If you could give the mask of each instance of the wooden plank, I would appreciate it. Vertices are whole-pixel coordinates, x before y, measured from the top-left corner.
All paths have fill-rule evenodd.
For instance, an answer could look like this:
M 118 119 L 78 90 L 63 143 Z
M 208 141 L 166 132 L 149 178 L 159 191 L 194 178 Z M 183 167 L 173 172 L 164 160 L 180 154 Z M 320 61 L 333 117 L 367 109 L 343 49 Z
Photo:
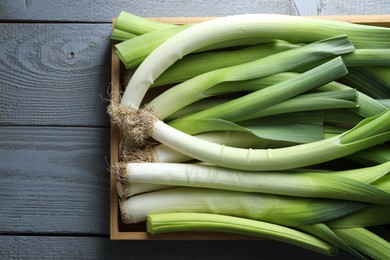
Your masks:
M 1 207 L 0 216 L 0 233 L 30 233 L 109 234 L 109 177 L 107 161 L 109 154 L 109 129 L 105 128 L 49 127 L 14 127 L 0 127 L 0 203 Z
M 110 23 L 112 18 L 117 16 L 120 11 L 124 10 L 140 16 L 149 17 L 154 17 L 187 16 L 191 17 L 198 16 L 222 16 L 243 13 L 272 13 L 298 15 L 316 15 L 387 14 L 390 12 L 390 2 L 387 0 L 334 0 L 291 0 L 287 1 L 283 0 L 270 0 L 248 1 L 244 0 L 206 1 L 168 0 L 163 1 L 147 0 L 111 0 L 107 1 L 99 0 L 95 1 L 83 0 L 77 1 L 25 0 L 16 1 L 14 0 L 2 0 L 0 3 L 0 21 L 62 21 L 105 22 Z M 317 12 L 315 8 L 317 5 Z
M 384 15 L 354 15 L 340 16 L 336 15 L 322 16 L 307 16 L 307 17 L 319 19 L 335 20 L 361 24 L 380 26 L 390 27 L 390 15 Z M 152 17 L 148 19 L 169 23 L 175 24 L 192 23 L 197 23 L 206 21 L 217 17 Z
M 64 237 L 42 236 L 0 236 L 0 259 L 91 259 L 95 260 L 100 259 L 134 259 L 138 260 L 161 259 L 168 259 L 172 260 L 179 259 L 200 259 L 205 260 L 224 259 L 228 260 L 249 259 L 247 260 L 256 259 L 268 260 L 275 259 L 306 259 L 329 260 L 329 257 L 287 244 L 274 241 L 165 241 L 111 241 L 107 238 L 97 237 Z M 354 260 L 357 258 L 340 250 L 339 256 L 330 259 L 339 260 Z
M 102 99 L 107 98 L 107 91 L 110 81 L 110 62 L 111 56 L 110 47 L 111 24 L 17 24 L 0 24 L 0 94 L 0 125 L 56 125 L 109 126 L 109 121 L 105 112 L 107 104 Z
M 238 0 L 216 1 L 202 1 L 172 0 L 159 1 L 151 0 L 108 0 L 110 1 L 99 0 L 95 1 L 85 0 L 74 1 L 30 0 L 17 1 L 13 0 L 2 0 L 0 3 L 0 20 L 10 21 L 17 20 L 50 21 L 75 21 L 98 22 L 109 22 L 123 10 L 130 12 L 137 15 L 148 17 L 185 16 L 220 16 L 241 13 L 250 13 L 254 12 L 269 13 L 294 14 L 295 11 L 290 1 L 280 0 L 260 0 L 254 1 Z
M 317 0 L 309 0 L 311 1 L 303 0 L 292 0 L 292 3 L 294 6 L 298 15 L 303 16 L 315 16 L 319 14 L 319 5 L 321 1 Z
M 374 1 L 366 0 L 320 0 L 318 6 L 318 15 L 363 15 L 386 14 L 390 14 L 390 1 L 386 0 L 372 0 Z

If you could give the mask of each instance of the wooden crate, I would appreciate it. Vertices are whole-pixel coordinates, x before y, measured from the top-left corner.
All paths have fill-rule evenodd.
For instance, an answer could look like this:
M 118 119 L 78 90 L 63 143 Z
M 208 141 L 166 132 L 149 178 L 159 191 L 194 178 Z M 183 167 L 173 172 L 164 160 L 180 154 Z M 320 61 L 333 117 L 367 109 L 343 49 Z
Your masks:
M 116 186 L 116 178 L 111 168 L 110 179 L 110 238 L 113 240 L 197 240 L 245 240 L 262 239 L 257 238 L 233 234 L 210 232 L 201 232 L 171 233 L 167 234 L 151 235 L 146 232 L 145 223 L 131 224 L 125 224 L 121 223 Z M 345 21 L 362 24 L 390 27 L 390 15 L 352 15 L 350 16 L 319 16 L 315 18 Z M 111 101 L 118 104 L 120 99 L 121 77 L 121 65 L 119 60 L 112 47 L 111 87 Z M 110 162 L 111 166 L 118 162 L 120 134 L 118 129 L 115 125 L 111 125 Z M 167 17 L 163 18 L 150 18 L 152 19 L 164 22 L 178 24 L 196 23 L 211 19 L 212 17 Z

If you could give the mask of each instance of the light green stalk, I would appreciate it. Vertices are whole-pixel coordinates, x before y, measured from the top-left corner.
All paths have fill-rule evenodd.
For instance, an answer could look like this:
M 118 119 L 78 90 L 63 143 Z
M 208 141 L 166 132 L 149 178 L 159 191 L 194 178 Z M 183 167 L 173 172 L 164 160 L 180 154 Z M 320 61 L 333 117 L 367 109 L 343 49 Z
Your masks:
M 353 47 L 345 36 L 342 36 L 306 45 L 302 47 L 274 54 L 255 61 L 216 70 L 206 73 L 200 75 L 175 86 L 169 89 L 152 100 L 146 107 L 155 109 L 161 119 L 163 119 L 181 108 L 198 100 L 204 98 L 203 92 L 217 84 L 226 81 L 238 81 L 262 77 L 290 70 L 302 65 L 310 63 L 323 58 L 340 54 L 352 51 Z M 329 78 L 334 79 L 343 75 L 348 72 L 339 57 L 327 63 L 312 70 L 306 73 L 312 76 L 314 70 L 318 73 L 323 73 L 325 83 L 329 82 Z M 305 76 L 304 79 L 311 83 L 313 80 Z M 315 77 L 315 82 L 320 82 L 319 77 Z M 328 76 L 332 75 L 331 71 L 336 75 Z M 292 89 L 297 88 L 295 85 Z
M 289 99 L 310 90 L 323 85 L 346 74 L 347 71 L 342 62 L 341 58 L 338 57 L 326 63 L 290 79 L 266 88 L 262 89 L 213 107 L 190 115 L 181 119 L 221 118 L 233 122 L 238 122 L 243 121 L 257 117 L 257 113 L 261 114 L 261 112 L 257 112 Z M 170 124 L 175 127 L 175 123 L 174 121 Z M 156 108 L 156 109 L 161 116 L 160 110 Z M 152 106 L 153 101 L 149 104 Z
M 372 183 L 372 185 L 389 193 L 390 193 L 390 174 L 385 176 L 384 176 L 381 178 Z
M 312 93 L 297 96 L 268 108 L 263 109 L 260 113 L 269 114 L 276 114 L 272 110 L 278 110 L 288 106 L 283 103 L 288 102 L 289 112 L 294 112 L 294 107 L 298 107 L 298 104 L 305 106 L 310 104 L 303 101 L 316 100 L 312 102 L 310 110 L 314 110 L 319 106 L 323 106 L 323 109 L 337 108 L 336 102 L 344 100 L 356 101 L 359 95 L 355 89 L 349 88 L 339 90 L 319 91 Z M 300 74 L 287 72 L 256 79 L 243 81 L 223 82 L 212 87 L 203 93 L 207 96 L 211 96 L 227 94 L 237 92 L 250 92 L 262 89 L 292 78 Z M 206 98 L 193 103 L 179 110 L 165 119 L 168 121 L 206 109 L 230 100 L 234 97 L 222 97 L 224 96 L 216 98 Z M 350 107 L 353 105 L 349 102 L 345 103 L 346 107 Z M 332 99 L 339 99 L 335 100 L 334 107 L 332 106 L 333 102 L 329 102 Z M 350 112 L 349 116 L 354 116 L 354 114 Z M 331 82 L 330 84 L 336 84 L 336 82 Z M 320 98 L 324 98 L 321 103 Z M 360 117 L 359 121 L 364 118 Z M 317 106 L 313 106 L 316 102 Z M 302 111 L 297 109 L 296 111 Z
M 373 98 L 378 99 L 384 99 L 390 97 L 390 84 L 388 87 L 385 82 L 380 81 L 374 76 L 363 68 L 359 67 L 349 67 L 349 73 L 339 80 L 341 82 L 351 87 L 355 88 L 361 92 L 366 94 Z
M 312 251 L 330 256 L 335 256 L 338 248 L 316 237 L 300 231 L 293 229 L 265 222 L 223 215 L 200 213 L 166 213 L 164 214 L 150 214 L 147 219 L 147 231 L 152 234 L 158 234 L 170 232 L 204 231 L 225 232 L 271 239 L 298 246 Z
M 390 253 L 390 243 L 374 233 L 366 229 L 361 227 L 356 228 L 334 229 L 332 230 L 342 239 L 351 246 L 362 253 L 374 259 L 383 260 L 388 260 Z
M 325 110 L 324 115 L 324 119 L 325 123 L 346 128 L 351 128 L 357 125 L 360 121 L 364 119 L 365 118 L 353 111 L 360 108 L 360 105 L 358 108 L 352 109 L 331 109 Z M 358 103 L 359 97 L 359 93 L 357 99 L 357 104 L 360 104 Z
M 111 39 L 114 40 L 119 41 L 123 41 L 137 37 L 138 35 L 133 34 L 125 31 L 123 31 L 119 29 L 114 28 L 111 35 Z
M 334 229 L 343 228 L 352 228 L 363 227 L 378 226 L 383 225 L 390 224 L 390 207 L 387 205 L 370 205 L 358 211 L 352 213 L 330 221 L 326 223 L 330 228 Z
M 348 156 L 347 158 L 353 161 L 360 163 L 364 165 L 372 165 L 381 164 L 390 161 L 390 147 L 386 145 L 380 145 L 359 151 Z
M 354 66 L 374 66 L 372 65 L 381 66 L 390 66 L 390 49 L 358 49 L 353 52 L 348 54 L 343 55 L 342 57 L 347 67 Z
M 371 64 L 371 66 L 367 66 L 363 67 L 364 69 L 365 70 L 373 76 L 378 81 L 384 86 L 388 89 L 390 89 L 390 66 L 382 66 L 381 68 L 379 64 Z M 388 96 L 384 98 L 390 98 L 390 96 Z
M 180 60 L 176 62 L 170 67 L 160 76 L 156 80 L 151 87 L 172 83 L 181 82 L 209 71 L 254 60 L 259 54 L 269 55 L 278 52 L 299 47 L 296 45 L 280 42 L 275 42 L 273 43 L 264 44 L 237 50 L 233 50 L 202 53 L 185 56 Z M 375 63 L 375 72 L 378 66 L 390 66 L 390 49 L 358 49 L 353 52 L 342 55 L 343 60 L 347 67 L 354 66 L 371 66 Z M 312 65 L 305 66 L 301 69 L 297 68 L 302 72 L 321 64 L 323 62 L 317 62 Z
M 115 45 L 115 52 L 118 56 L 127 69 L 133 68 L 139 65 L 147 56 L 151 52 L 155 49 L 161 44 L 168 38 L 190 27 L 190 25 L 185 25 L 177 27 L 169 27 L 164 29 L 152 31 L 138 36 L 134 38 L 121 42 Z
M 384 68 L 390 66 L 390 49 L 356 49 L 355 51 L 347 54 L 342 55 L 343 60 L 347 67 L 368 66 L 376 66 L 380 68 Z M 296 72 L 303 72 L 313 67 L 318 65 L 318 62 L 311 64 L 297 69 Z
M 191 78 L 210 71 L 222 68 L 236 65 L 256 60 L 272 54 L 299 47 L 296 45 L 280 42 L 272 42 L 272 43 L 256 45 L 235 50 L 218 51 L 199 53 L 186 56 L 176 62 L 170 67 L 160 76 L 156 80 L 151 87 L 180 82 L 187 80 Z
M 178 130 L 191 135 L 213 131 L 229 131 L 244 132 L 252 134 L 257 137 L 262 139 L 286 141 L 297 144 L 300 143 L 308 143 L 325 139 L 324 138 L 324 130 L 323 121 L 324 117 L 322 111 L 312 111 L 308 112 L 303 112 L 289 113 L 261 118 L 256 118 L 237 123 L 217 118 L 195 119 L 188 119 L 184 118 L 173 121 L 171 126 Z
M 337 174 L 337 175 L 353 179 L 362 182 L 366 183 L 370 183 L 375 186 L 377 186 L 378 185 L 374 185 L 375 181 L 378 181 L 383 178 L 386 174 L 390 173 L 390 160 L 381 164 L 369 167 L 364 167 L 355 169 L 333 172 L 335 171 L 329 171 L 328 174 Z
M 272 115 L 288 113 L 305 111 L 322 110 L 332 110 L 338 108 L 355 108 L 359 105 L 354 101 L 357 97 L 355 89 L 349 91 L 329 91 L 317 93 L 308 94 L 300 95 L 295 97 L 279 103 L 267 108 L 265 108 L 260 111 L 252 113 L 251 116 L 246 117 L 245 119 L 257 118 Z
M 346 251 L 356 256 L 361 259 L 366 259 L 365 257 L 346 243 L 339 237 L 326 225 L 322 223 L 312 225 L 302 226 L 297 229 L 299 229 L 309 234 L 311 234 L 328 242 Z
M 244 81 L 236 82 L 226 82 L 220 83 L 205 91 L 204 94 L 207 96 L 211 96 L 218 95 L 226 93 L 237 92 L 238 90 L 247 91 L 255 91 L 272 85 L 277 84 L 283 81 L 288 80 L 299 75 L 299 73 L 289 72 L 281 73 L 262 78 Z M 361 116 L 366 117 L 374 116 L 385 111 L 388 107 L 387 105 L 359 91 L 357 97 L 358 108 L 352 109 L 352 111 Z M 333 81 L 323 86 L 316 89 L 322 91 L 352 90 L 352 88 L 344 84 L 337 82 Z
M 138 35 L 147 33 L 153 31 L 160 30 L 173 27 L 178 27 L 178 25 L 175 25 L 161 22 L 141 17 L 124 11 L 121 11 L 116 20 L 114 27 L 118 29 Z
M 387 107 L 390 108 L 390 98 L 386 99 L 378 99 L 378 101 Z
M 329 91 L 307 94 L 302 94 L 287 100 L 253 113 L 253 118 L 257 118 L 272 115 L 289 113 L 306 111 L 323 110 L 329 110 L 333 111 L 337 108 L 353 108 L 358 106 L 354 101 L 357 97 L 355 90 L 351 89 L 352 90 Z M 221 104 L 230 101 L 231 99 L 214 98 L 216 99 L 204 99 L 193 103 L 181 109 L 165 119 L 168 122 L 178 118 L 190 115 L 195 113 Z M 330 117 L 328 112 L 324 112 L 328 114 L 329 118 L 333 119 L 333 112 Z M 350 114 L 355 115 L 354 113 L 350 112 Z

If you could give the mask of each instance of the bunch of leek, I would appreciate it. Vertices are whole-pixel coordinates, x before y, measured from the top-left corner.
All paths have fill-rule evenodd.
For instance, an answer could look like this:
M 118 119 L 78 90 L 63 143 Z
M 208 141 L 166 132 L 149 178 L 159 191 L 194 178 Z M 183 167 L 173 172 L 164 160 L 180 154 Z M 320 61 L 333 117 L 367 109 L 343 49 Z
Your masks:
M 205 231 L 229 232 L 275 239 L 328 255 L 336 255 L 338 247 L 361 258 L 370 257 L 384 260 L 390 253 L 390 242 L 368 230 L 372 226 L 389 224 L 390 216 L 389 142 L 390 136 L 389 82 L 387 78 L 390 62 L 390 29 L 331 21 L 279 15 L 242 15 L 217 18 L 203 23 L 187 25 L 173 25 L 149 20 L 122 12 L 113 31 L 113 39 L 123 41 L 115 46 L 118 55 L 126 68 L 136 68 L 123 94 L 120 104 L 111 104 L 108 109 L 112 121 L 119 126 L 123 134 L 121 162 L 112 167 L 116 173 L 122 220 L 125 224 L 147 221 L 147 229 L 151 234 L 168 232 Z M 347 162 L 347 169 L 337 170 L 334 165 Z

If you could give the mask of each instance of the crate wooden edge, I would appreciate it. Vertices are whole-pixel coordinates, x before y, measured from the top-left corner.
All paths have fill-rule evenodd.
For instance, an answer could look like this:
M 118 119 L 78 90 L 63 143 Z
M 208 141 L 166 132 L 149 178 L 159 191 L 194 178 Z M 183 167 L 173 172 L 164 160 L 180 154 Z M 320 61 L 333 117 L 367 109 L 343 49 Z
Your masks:
M 235 234 L 229 234 L 213 232 L 207 232 L 175 233 L 156 235 L 151 235 L 146 232 L 138 232 L 120 231 L 119 226 L 119 214 L 118 197 L 116 187 L 116 178 L 111 167 L 110 170 L 110 239 L 113 240 L 245 240 L 264 239 Z M 373 25 L 377 26 L 390 27 L 390 15 L 349 15 L 345 16 L 313 16 L 313 18 L 337 20 L 350 22 L 360 24 Z M 111 83 L 111 102 L 115 103 L 119 103 L 120 97 L 120 61 L 114 50 L 113 45 L 112 46 Z M 118 162 L 119 136 L 119 131 L 115 125 L 111 124 L 110 141 L 110 167 Z M 162 17 L 158 18 L 149 18 L 163 22 L 177 24 L 197 23 L 209 20 L 216 17 Z M 115 23 L 115 18 L 112 22 Z

